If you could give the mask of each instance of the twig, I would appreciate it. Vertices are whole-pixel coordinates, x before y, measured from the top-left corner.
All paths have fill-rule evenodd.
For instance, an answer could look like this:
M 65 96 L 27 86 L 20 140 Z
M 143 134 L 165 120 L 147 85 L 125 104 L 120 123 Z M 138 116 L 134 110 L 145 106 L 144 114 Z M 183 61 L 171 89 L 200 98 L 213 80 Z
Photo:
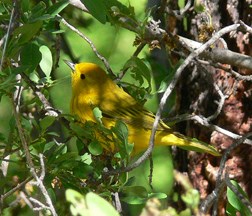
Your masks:
M 43 158 L 44 157 L 43 154 L 40 153 L 39 156 L 40 160 L 41 170 L 40 177 L 39 177 L 41 181 L 43 181 L 45 176 L 45 166 Z
M 53 216 L 57 216 L 57 214 L 54 207 L 52 203 L 52 201 L 43 183 L 37 175 L 35 169 L 29 150 L 28 144 L 25 137 L 21 123 L 20 117 L 16 109 L 16 106 L 14 100 L 12 100 L 12 104 L 14 113 L 14 117 L 15 117 L 17 128 L 21 142 L 22 146 L 24 150 L 25 155 L 28 166 L 33 177 L 36 181 L 39 188 L 44 196 L 50 210 Z
M 2 70 L 3 66 L 4 59 L 7 46 L 8 39 L 10 34 L 11 27 L 13 20 L 14 13 L 16 6 L 15 7 L 16 3 L 14 0 L 13 7 L 11 13 L 10 19 L 8 27 L 6 37 L 5 35 L 5 40 L 3 49 L 2 54 L 0 65 L 0 71 Z
M 96 55 L 104 64 L 107 70 L 111 76 L 115 77 L 115 76 L 108 62 L 97 50 L 95 46 L 91 40 L 81 32 L 73 26 L 68 23 L 64 18 L 58 15 L 57 14 L 57 19 L 58 17 L 60 21 L 66 26 L 74 32 L 76 33 L 82 38 L 89 44 L 93 51 Z
M 216 125 L 209 123 L 208 119 L 206 117 L 193 114 L 183 114 L 181 115 L 166 119 L 167 122 L 176 122 L 187 121 L 191 120 L 195 121 L 199 124 L 212 130 L 212 131 L 216 131 L 225 135 L 235 140 L 242 138 L 242 136 L 229 131 Z M 250 139 L 245 139 L 244 142 L 244 144 L 252 145 L 252 140 Z
M 44 109 L 46 112 L 46 114 L 45 115 L 57 117 L 60 113 L 61 112 L 54 108 L 53 108 L 49 102 L 46 98 L 44 94 L 42 93 L 41 92 L 38 88 L 30 79 L 25 73 L 21 73 L 21 75 L 25 81 L 31 88 L 33 91 L 37 96 L 43 105 Z
M 214 86 L 216 90 L 220 97 L 220 101 L 218 102 L 218 106 L 214 114 L 210 115 L 212 116 L 207 117 L 207 121 L 211 121 L 215 119 L 220 114 L 224 104 L 225 100 L 228 97 L 224 95 L 217 84 L 215 83 L 214 82 Z
M 18 190 L 20 189 L 33 178 L 31 176 L 29 177 L 19 184 L 7 192 L 5 194 L 1 195 L 0 202 L 3 203 L 4 199 L 8 197 Z
M 232 69 L 232 67 L 223 65 L 223 64 L 211 62 L 210 60 L 206 61 L 205 60 L 197 59 L 198 62 L 202 64 L 209 65 L 214 66 L 212 67 L 218 68 L 225 71 L 226 72 L 227 72 L 234 76 L 236 79 L 241 80 L 248 81 L 252 81 L 252 75 L 244 75 L 240 74 Z
M 249 209 L 250 213 L 251 216 L 252 214 L 252 205 L 248 199 L 232 184 L 229 177 L 228 170 L 227 168 L 226 170 L 224 180 L 224 181 L 228 187 L 232 190 L 243 204 Z
M 244 22 L 240 20 L 239 23 L 241 24 L 241 28 L 240 26 L 241 30 L 243 30 L 250 33 L 251 35 L 252 33 L 252 28 L 244 23 Z
M 208 118 L 202 117 L 204 116 L 194 115 L 190 115 L 192 116 L 188 116 L 187 119 L 195 120 L 196 121 L 200 124 L 209 128 L 214 131 L 216 131 L 223 134 L 236 140 L 242 138 L 242 136 L 229 131 L 222 128 L 216 125 L 210 124 L 207 119 Z M 248 139 L 245 139 L 244 142 L 245 144 L 252 145 L 252 140 Z
M 138 55 L 144 47 L 146 44 L 147 43 L 141 43 L 137 48 L 133 55 L 134 56 L 138 56 Z M 119 75 L 116 79 L 117 81 L 121 80 L 126 73 L 129 68 L 130 67 L 128 67 L 124 69 Z
M 41 207 L 34 207 L 33 210 L 36 211 L 46 210 L 44 209 L 49 210 L 51 209 L 45 205 L 38 200 L 32 197 L 30 197 L 29 200 L 35 204 L 36 204 Z
M 207 197 L 206 199 L 202 201 L 201 205 L 200 203 L 200 209 L 199 207 L 201 214 L 202 212 L 202 216 L 207 214 L 212 206 L 217 197 L 217 194 L 224 189 L 225 185 L 225 182 L 221 182 Z
M 114 202 L 115 209 L 116 207 L 117 212 L 122 213 L 122 208 L 120 200 L 119 193 L 118 192 L 112 193 L 114 192 L 110 193 L 113 195 L 114 199 L 113 204 Z
M 228 64 L 233 66 L 245 68 L 249 70 L 252 70 L 252 57 L 250 56 L 238 53 L 225 49 L 218 48 L 214 48 L 209 51 L 210 50 L 205 50 L 205 51 L 201 53 L 200 57 L 203 58 L 207 59 L 208 61 L 210 60 L 213 62 L 217 62 L 225 64 Z M 184 47 L 190 51 L 196 49 L 197 49 L 202 46 L 202 44 L 198 42 L 179 36 L 179 40 Z M 238 25 L 235 29 L 236 29 L 241 26 L 240 25 L 241 24 L 235 24 L 233 25 Z
M 28 199 L 26 195 L 22 190 L 20 193 L 20 199 L 21 197 L 24 201 L 29 207 L 29 208 L 33 209 L 33 206 L 29 199 Z
M 252 133 L 249 133 L 243 136 L 239 139 L 232 143 L 229 147 L 224 153 L 221 159 L 221 160 L 218 173 L 216 179 L 216 186 L 213 192 L 209 195 L 207 197 L 201 204 L 200 207 L 200 211 L 205 214 L 209 211 L 209 210 L 213 205 L 213 216 L 217 216 L 218 201 L 220 194 L 225 185 L 225 183 L 226 182 L 222 181 L 222 177 L 225 166 L 226 160 L 228 159 L 228 155 L 229 155 L 231 151 L 239 145 L 243 143 L 248 137 L 252 136 Z
M 243 136 L 239 139 L 234 142 L 227 148 L 222 157 L 221 160 L 218 173 L 216 179 L 216 188 L 221 184 L 223 172 L 225 167 L 225 164 L 228 158 L 228 156 L 234 148 L 235 148 L 239 145 L 243 143 L 248 137 L 252 136 L 252 132 L 249 133 Z M 219 196 L 218 195 L 219 191 L 217 191 L 217 196 L 214 203 L 213 212 L 213 216 L 215 216 L 217 215 L 218 201 Z
M 152 156 L 151 154 L 149 158 L 150 164 L 150 168 L 149 181 L 149 185 L 152 190 L 153 188 L 152 183 L 153 177 L 154 165 Z
M 165 8 L 165 12 L 169 14 L 172 14 L 173 15 L 180 20 L 183 18 L 184 18 L 184 14 L 189 10 L 192 4 L 192 1 L 190 0 L 188 0 L 184 8 L 182 8 L 179 10 L 172 10 L 168 7 Z

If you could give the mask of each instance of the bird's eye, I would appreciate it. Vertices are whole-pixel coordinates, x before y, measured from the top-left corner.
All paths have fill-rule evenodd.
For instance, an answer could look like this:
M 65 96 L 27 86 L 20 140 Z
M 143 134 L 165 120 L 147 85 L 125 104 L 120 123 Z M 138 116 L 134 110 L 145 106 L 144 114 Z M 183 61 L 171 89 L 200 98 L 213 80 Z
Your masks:
M 87 77 L 83 74 L 81 74 L 80 77 L 81 79 L 85 79 Z

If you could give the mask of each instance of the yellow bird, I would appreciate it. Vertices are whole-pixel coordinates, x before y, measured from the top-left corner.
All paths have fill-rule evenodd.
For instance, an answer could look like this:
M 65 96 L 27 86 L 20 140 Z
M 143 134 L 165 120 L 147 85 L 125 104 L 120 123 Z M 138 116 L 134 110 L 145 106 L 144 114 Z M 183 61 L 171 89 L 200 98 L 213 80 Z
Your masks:
M 108 76 L 105 71 L 95 64 L 91 63 L 82 63 L 76 64 L 65 61 L 72 70 L 72 88 L 71 113 L 79 117 L 80 121 L 84 123 L 88 121 L 97 122 L 92 110 L 97 107 L 101 110 L 103 115 L 102 120 L 103 125 L 108 129 L 115 125 L 116 121 L 119 120 L 123 121 L 128 127 L 128 139 L 129 143 L 134 143 L 133 155 L 148 149 L 149 141 L 155 117 L 150 111 L 148 111 L 131 96 L 113 82 Z M 220 155 L 216 149 L 212 146 L 194 139 L 192 139 L 174 131 L 162 121 L 160 121 L 156 132 L 155 141 L 155 146 L 170 146 L 172 145 L 180 147 L 184 149 L 209 153 L 216 156 Z M 113 143 L 108 143 L 112 152 L 114 148 Z M 108 149 L 105 145 L 104 148 Z

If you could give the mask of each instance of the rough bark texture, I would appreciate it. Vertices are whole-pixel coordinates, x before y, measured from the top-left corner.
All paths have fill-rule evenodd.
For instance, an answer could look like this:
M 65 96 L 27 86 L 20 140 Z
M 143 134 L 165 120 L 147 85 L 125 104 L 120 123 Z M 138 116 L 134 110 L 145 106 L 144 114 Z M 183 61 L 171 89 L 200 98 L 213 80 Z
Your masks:
M 217 107 L 215 101 L 219 101 L 219 97 L 212 83 L 216 83 L 222 91 L 227 96 L 221 113 L 212 123 L 238 134 L 244 134 L 251 131 L 252 119 L 252 82 L 237 80 L 225 71 L 208 66 L 207 67 L 196 64 L 183 73 L 180 84 L 177 89 L 179 95 L 181 95 L 177 102 L 177 109 L 180 114 L 190 110 L 190 112 L 202 115 L 206 117 L 214 113 Z M 227 0 L 229 1 L 208 0 L 206 5 L 208 13 L 211 15 L 214 29 L 218 30 L 223 27 L 241 20 L 251 26 L 252 16 L 251 18 L 252 11 L 250 7 L 251 1 L 241 0 L 242 1 Z M 202 200 L 212 191 L 215 186 L 215 177 L 218 170 L 220 159 L 211 156 L 194 153 L 190 153 L 189 158 L 189 175 L 195 187 L 199 189 Z M 230 177 L 238 181 L 248 194 L 250 199 L 252 198 L 252 189 L 251 185 L 252 179 L 252 148 L 247 145 L 239 145 L 232 153 L 226 164 L 230 169 Z M 219 133 L 210 131 L 189 122 L 187 125 L 182 125 L 182 128 L 186 128 L 188 135 L 195 137 L 206 142 L 210 142 L 218 148 L 222 152 L 232 144 L 233 140 Z M 236 34 L 225 35 L 225 39 L 228 49 L 248 55 L 252 55 L 252 45 L 251 36 L 240 32 Z M 199 24 L 201 16 L 193 16 L 190 24 L 190 28 L 192 39 L 200 40 L 200 35 Z M 225 215 L 225 195 L 224 193 L 219 203 L 219 215 Z M 252 71 L 236 68 L 232 68 L 242 74 L 252 74 Z M 216 46 L 224 48 L 224 44 L 220 42 Z

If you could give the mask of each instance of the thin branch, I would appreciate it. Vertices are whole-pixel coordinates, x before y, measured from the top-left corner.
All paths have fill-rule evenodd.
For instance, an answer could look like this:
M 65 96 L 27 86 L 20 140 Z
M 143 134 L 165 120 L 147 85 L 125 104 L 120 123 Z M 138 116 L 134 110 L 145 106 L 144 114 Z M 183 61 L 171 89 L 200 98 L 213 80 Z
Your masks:
M 24 150 L 25 155 L 28 166 L 33 177 L 37 182 L 37 184 L 39 188 L 44 196 L 46 201 L 53 216 L 57 216 L 57 214 L 54 207 L 52 203 L 52 201 L 43 183 L 37 175 L 36 173 L 34 164 L 32 160 L 27 141 L 25 137 L 21 123 L 20 117 L 18 111 L 17 113 L 16 106 L 14 100 L 12 100 L 12 104 L 14 113 L 14 115 L 16 122 L 17 128 L 21 142 L 22 146 Z
M 239 23 L 241 24 L 241 28 L 240 26 L 241 30 L 245 30 L 243 31 L 248 32 L 251 34 L 252 34 L 252 28 L 244 23 L 244 22 L 240 20 Z
M 1 195 L 0 202 L 3 203 L 4 199 L 5 199 L 11 195 L 18 190 L 19 190 L 27 183 L 33 178 L 31 176 L 29 177 L 19 184 L 7 192 L 5 194 Z
M 227 168 L 226 170 L 224 180 L 224 181 L 229 188 L 234 192 L 239 199 L 244 205 L 245 206 L 249 209 L 250 213 L 251 216 L 252 214 L 252 205 L 250 201 L 231 183 L 229 176 Z
M 205 61 L 206 60 L 197 59 L 198 62 L 202 64 L 209 65 L 214 66 L 212 67 L 218 68 L 225 71 L 225 72 L 229 73 L 235 77 L 236 79 L 241 80 L 248 81 L 252 81 L 252 75 L 244 75 L 237 73 L 239 72 L 234 71 L 230 65 L 226 66 L 222 64 L 218 63 L 211 62 L 211 60 Z
M 25 81 L 31 88 L 33 91 L 37 96 L 43 105 L 44 109 L 46 112 L 46 114 L 45 115 L 57 117 L 60 113 L 60 111 L 52 107 L 48 100 L 46 98 L 44 94 L 42 93 L 41 92 L 39 88 L 35 85 L 25 73 L 21 73 L 21 75 Z
M 221 159 L 221 160 L 218 173 L 216 179 L 216 186 L 213 192 L 209 195 L 207 197 L 201 204 L 200 209 L 202 213 L 206 214 L 213 205 L 213 216 L 216 216 L 217 214 L 218 200 L 221 193 L 221 192 L 226 184 L 222 179 L 223 172 L 225 167 L 225 164 L 228 158 L 228 156 L 234 148 L 243 143 L 248 137 L 252 136 L 252 133 L 249 133 L 243 136 L 239 139 L 232 143 L 224 153 Z
M 89 44 L 93 51 L 96 55 L 104 64 L 106 68 L 110 75 L 112 75 L 114 78 L 115 76 L 108 62 L 105 57 L 104 57 L 100 54 L 91 40 L 81 32 L 73 26 L 68 23 L 64 18 L 58 15 L 57 14 L 57 19 L 58 17 L 60 21 L 71 30 L 76 33 L 82 38 Z
M 20 199 L 21 197 L 24 201 L 29 207 L 29 208 L 33 209 L 33 206 L 29 199 L 27 198 L 26 194 L 22 191 L 21 190 L 19 197 L 20 195 Z
M 48 210 L 49 210 L 51 209 L 38 200 L 32 197 L 30 197 L 29 200 L 35 204 L 39 206 L 40 207 L 36 207 L 32 209 L 35 211 Z
M 133 56 L 138 56 L 138 55 L 144 47 L 146 44 L 147 43 L 141 43 L 137 48 L 135 52 L 134 51 Z M 116 81 L 117 81 L 121 80 L 126 73 L 129 68 L 128 67 L 126 68 L 122 71 L 121 71 L 119 75 L 116 79 Z
M 210 124 L 207 119 L 203 116 L 195 115 L 190 115 L 186 118 L 189 119 L 194 120 L 198 122 L 200 124 L 207 127 L 208 128 L 214 131 L 216 131 L 223 134 L 236 140 L 242 138 L 242 136 L 229 131 L 222 128 L 216 125 Z M 245 144 L 252 145 L 252 140 L 248 139 L 245 139 L 244 142 Z
M 216 90 L 220 97 L 220 101 L 218 102 L 218 106 L 214 114 L 208 117 L 207 116 L 207 121 L 211 121 L 217 118 L 217 117 L 221 112 L 222 109 L 224 105 L 225 99 L 228 97 L 224 95 L 217 84 L 215 83 L 214 82 L 214 86 Z
M 239 145 L 243 143 L 248 137 L 252 136 L 252 132 L 250 132 L 243 136 L 239 139 L 234 142 L 227 148 L 222 157 L 221 160 L 219 167 L 219 170 L 216 179 L 216 188 L 221 184 L 223 172 L 225 167 L 225 164 L 228 158 L 228 157 L 233 149 L 234 149 Z M 217 214 L 218 204 L 218 200 L 219 196 L 218 195 L 219 191 L 217 191 L 217 196 L 214 203 L 213 212 L 213 216 L 216 216 Z
M 213 204 L 217 197 L 217 194 L 221 191 L 223 191 L 226 185 L 225 182 L 221 182 L 221 184 L 220 184 L 216 187 L 215 188 L 206 198 L 207 199 L 203 200 L 199 207 L 200 211 L 202 214 L 203 215 L 207 214 L 212 206 L 213 206 Z
M 189 0 L 187 1 L 185 6 L 179 10 L 172 10 L 168 7 L 165 8 L 165 11 L 166 13 L 174 15 L 176 18 L 180 20 L 184 18 L 185 16 L 184 14 L 189 10 L 192 4 L 192 2 L 193 1 Z
M 111 193 L 114 198 L 114 201 L 113 202 L 116 209 L 118 213 L 122 213 L 122 208 L 120 200 L 119 193 L 118 192 L 112 193 L 114 192 Z
M 249 69 L 247 70 L 252 70 L 252 57 L 250 56 L 238 53 L 225 49 L 218 48 L 214 48 L 209 51 L 210 50 L 205 50 L 199 57 L 204 58 L 213 62 L 217 62 L 234 66 Z M 202 46 L 202 43 L 201 43 L 179 36 L 179 40 L 184 47 L 190 51 L 193 50 L 197 49 Z M 237 29 L 240 25 L 241 24 L 235 24 L 233 25 L 239 25 L 235 28 Z
M 0 71 L 2 70 L 4 61 L 5 54 L 7 46 L 8 39 L 9 37 L 12 24 L 14 15 L 14 13 L 16 6 L 15 7 L 16 3 L 14 0 L 13 7 L 11 13 L 10 19 L 8 27 L 6 37 L 5 35 L 5 39 L 2 55 L 0 65 Z
M 41 168 L 41 172 L 40 177 L 39 177 L 41 181 L 43 181 L 45 176 L 45 166 L 43 158 L 44 157 L 43 154 L 40 153 L 39 155 Z

